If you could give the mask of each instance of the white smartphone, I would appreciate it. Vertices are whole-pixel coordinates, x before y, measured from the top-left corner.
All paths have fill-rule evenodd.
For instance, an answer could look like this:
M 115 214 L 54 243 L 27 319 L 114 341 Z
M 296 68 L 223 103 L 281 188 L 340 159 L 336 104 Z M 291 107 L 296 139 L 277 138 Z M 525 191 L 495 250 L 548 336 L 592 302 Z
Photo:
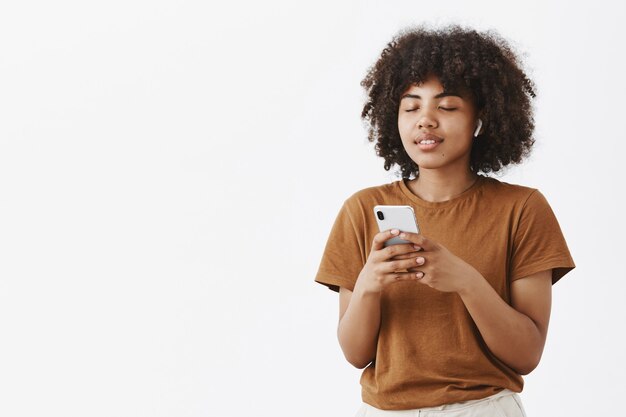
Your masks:
M 410 206 L 378 205 L 374 207 L 374 213 L 380 231 L 382 231 L 396 228 L 402 231 L 415 233 L 419 233 L 419 228 L 413 208 Z M 388 240 L 384 243 L 385 247 L 390 245 L 397 244 L 411 243 L 411 242 L 395 237 Z

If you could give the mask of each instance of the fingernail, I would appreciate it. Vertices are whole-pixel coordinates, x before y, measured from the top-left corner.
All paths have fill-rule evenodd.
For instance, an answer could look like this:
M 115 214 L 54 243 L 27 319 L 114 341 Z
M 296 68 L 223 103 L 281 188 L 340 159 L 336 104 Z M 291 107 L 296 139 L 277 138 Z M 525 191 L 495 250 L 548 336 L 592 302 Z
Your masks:
M 423 264 L 424 262 L 424 258 L 422 257 L 418 257 L 417 259 L 416 257 L 416 262 L 419 264 Z
M 391 232 L 391 234 L 396 235 L 400 232 L 399 231 L 398 229 L 392 229 Z
M 417 274 L 416 272 L 416 276 L 418 279 L 423 277 L 424 274 L 422 272 L 418 272 Z
M 417 245 L 413 245 L 414 249 L 418 250 L 417 251 L 421 250 L 421 247 Z

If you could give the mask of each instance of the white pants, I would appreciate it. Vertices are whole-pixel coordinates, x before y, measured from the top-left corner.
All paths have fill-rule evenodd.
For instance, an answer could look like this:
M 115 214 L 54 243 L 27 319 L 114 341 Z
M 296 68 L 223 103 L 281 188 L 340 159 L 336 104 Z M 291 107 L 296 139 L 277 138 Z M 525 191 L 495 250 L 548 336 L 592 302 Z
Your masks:
M 503 391 L 488 397 L 481 399 L 449 404 L 433 407 L 405 410 L 382 410 L 365 403 L 360 408 L 355 417 L 467 417 L 527 417 L 518 394 L 505 388 Z

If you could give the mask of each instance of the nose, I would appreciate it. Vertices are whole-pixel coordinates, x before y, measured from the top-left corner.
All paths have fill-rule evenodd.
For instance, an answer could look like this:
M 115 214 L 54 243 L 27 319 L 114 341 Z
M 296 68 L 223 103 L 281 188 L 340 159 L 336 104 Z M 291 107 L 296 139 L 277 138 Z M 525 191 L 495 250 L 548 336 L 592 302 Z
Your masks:
M 435 119 L 428 114 L 423 114 L 419 119 L 417 123 L 417 127 L 420 128 L 435 128 L 437 127 L 437 123 Z

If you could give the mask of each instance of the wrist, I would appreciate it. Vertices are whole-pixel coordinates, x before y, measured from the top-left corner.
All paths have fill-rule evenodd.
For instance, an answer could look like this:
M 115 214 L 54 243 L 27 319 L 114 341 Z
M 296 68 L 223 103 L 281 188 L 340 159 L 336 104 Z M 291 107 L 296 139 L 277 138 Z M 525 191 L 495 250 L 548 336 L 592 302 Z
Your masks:
M 476 293 L 480 291 L 480 285 L 486 282 L 485 278 L 476 270 L 471 274 L 470 273 L 465 281 L 464 279 L 464 284 L 462 288 L 457 293 L 462 297 L 466 297 L 471 296 Z
M 368 296 L 375 296 L 379 297 L 382 292 L 382 288 L 378 287 L 379 286 L 366 285 L 364 281 L 359 278 L 355 284 L 353 295 L 354 296 L 364 297 Z

